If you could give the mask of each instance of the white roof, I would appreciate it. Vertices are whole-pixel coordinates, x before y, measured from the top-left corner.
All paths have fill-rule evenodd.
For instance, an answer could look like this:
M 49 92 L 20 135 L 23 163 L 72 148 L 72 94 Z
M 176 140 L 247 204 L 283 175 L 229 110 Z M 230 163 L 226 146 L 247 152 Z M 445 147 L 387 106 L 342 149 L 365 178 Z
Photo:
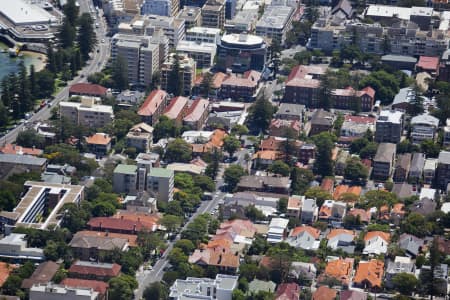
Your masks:
M 0 0 L 0 10 L 1 14 L 5 16 L 12 22 L 16 25 L 31 24 L 41 24 L 43 23 L 48 24 L 50 20 L 51 22 L 55 22 L 58 20 L 42 8 L 34 4 L 30 4 L 23 0 Z
M 256 45 L 261 44 L 265 41 L 260 37 L 255 35 L 247 34 L 227 34 L 222 37 L 222 41 L 230 44 L 245 45 Z
M 221 31 L 221 30 L 217 28 L 212 28 L 199 26 L 195 26 L 195 27 L 190 28 L 185 32 L 190 33 L 198 33 L 202 34 L 219 35 Z
M 398 124 L 400 123 L 403 115 L 403 112 L 399 111 L 383 110 L 382 110 L 377 121 L 378 122 L 386 122 Z
M 275 227 L 282 228 L 287 228 L 289 221 L 288 219 L 280 218 L 273 218 L 270 223 L 269 226 L 269 228 Z M 269 230 L 271 230 L 270 228 Z
M 437 128 L 439 125 L 439 119 L 427 114 L 424 114 L 413 117 L 411 120 L 411 125 L 415 125 L 418 124 L 432 126 Z
M 180 52 L 198 52 L 202 53 L 215 54 L 217 46 L 215 43 L 211 43 L 203 42 L 199 43 L 195 41 L 194 41 L 180 40 L 177 45 L 176 50 Z
M 442 212 L 446 213 L 446 214 L 450 212 L 450 202 L 445 202 L 447 203 L 443 203 L 441 209 Z
M 419 199 L 422 200 L 424 198 L 426 198 L 434 200 L 436 194 L 436 190 L 435 189 L 427 188 L 422 188 L 421 192 L 420 193 Z

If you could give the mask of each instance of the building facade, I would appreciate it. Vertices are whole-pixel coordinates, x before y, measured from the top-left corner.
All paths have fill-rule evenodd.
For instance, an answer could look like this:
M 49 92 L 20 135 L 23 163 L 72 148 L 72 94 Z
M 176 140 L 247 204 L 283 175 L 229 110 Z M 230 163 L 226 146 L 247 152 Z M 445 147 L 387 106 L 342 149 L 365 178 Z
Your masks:
M 162 89 L 167 90 L 169 85 L 175 84 L 173 83 L 169 83 L 170 75 L 176 59 L 178 59 L 180 72 L 179 74 L 180 78 L 183 82 L 183 95 L 189 95 L 195 83 L 196 71 L 196 61 L 187 55 L 171 53 L 169 56 L 167 61 L 162 64 L 161 69 L 161 85 Z

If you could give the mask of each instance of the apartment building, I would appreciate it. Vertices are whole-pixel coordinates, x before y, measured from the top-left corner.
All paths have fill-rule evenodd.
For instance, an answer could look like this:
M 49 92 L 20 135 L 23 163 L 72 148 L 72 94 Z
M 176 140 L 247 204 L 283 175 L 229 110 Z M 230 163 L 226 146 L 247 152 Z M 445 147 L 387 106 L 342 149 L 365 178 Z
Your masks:
M 237 34 L 241 33 L 252 32 L 255 30 L 256 24 L 258 20 L 258 12 L 254 10 L 239 10 L 236 14 L 231 20 L 227 20 L 225 24 L 225 29 L 227 33 L 237 33 Z
M 168 104 L 170 98 L 166 91 L 157 89 L 151 92 L 139 109 L 137 113 L 141 117 L 143 122 L 153 126 L 159 121 L 159 118 L 163 113 Z
M 154 14 L 152 15 L 168 16 L 168 17 L 177 15 L 180 7 L 180 0 L 144 0 L 141 6 L 141 14 L 144 15 L 149 15 Z
M 265 8 L 264 13 L 256 24 L 256 34 L 259 36 L 264 36 L 272 39 L 273 40 L 278 40 L 283 46 L 286 39 L 287 32 L 291 29 L 292 20 L 294 13 L 294 8 L 287 6 L 269 6 Z
M 159 64 L 160 60 L 159 56 L 160 52 L 160 45 L 158 40 L 155 40 L 148 36 L 144 36 L 124 34 L 117 33 L 112 37 L 111 50 L 111 56 L 114 61 L 120 57 L 125 61 L 127 68 L 128 82 L 133 85 L 147 86 L 151 83 L 152 77 L 159 69 Z
M 194 130 L 201 130 L 203 127 L 209 114 L 209 101 L 205 99 L 199 99 L 195 100 L 191 105 L 188 110 L 185 117 L 183 119 L 183 124 L 190 127 Z
M 177 18 L 186 20 L 185 21 L 185 29 L 189 29 L 193 27 L 201 26 L 202 24 L 201 7 L 189 6 L 185 5 L 183 9 L 181 10 L 180 11 L 177 17 Z
M 450 152 L 448 151 L 441 151 L 438 157 L 437 174 L 436 178 L 437 183 L 440 188 L 445 190 L 448 189 L 448 185 L 450 182 Z
M 99 293 L 91 288 L 71 287 L 67 287 L 62 285 L 58 285 L 51 282 L 44 284 L 38 284 L 34 285 L 30 288 L 29 295 L 30 300 L 56 300 L 60 299 L 81 300 L 99 300 Z
M 216 44 L 220 41 L 221 35 L 221 30 L 217 28 L 213 28 L 197 26 L 193 27 L 186 30 L 186 40 L 189 41 L 212 43 Z
M 341 109 L 360 111 L 371 111 L 374 104 L 375 98 L 375 90 L 370 87 L 366 87 L 359 91 L 354 90 L 352 87 L 348 87 L 344 89 L 336 89 L 332 90 L 331 95 L 333 106 L 334 108 Z
M 221 86 L 220 92 L 220 96 L 225 99 L 229 98 L 236 99 L 240 99 L 250 101 L 256 99 L 257 94 L 259 90 L 259 85 L 261 78 L 261 73 L 253 70 L 247 71 L 242 75 L 236 74 L 232 74 L 225 78 Z
M 145 152 L 143 153 L 149 152 L 153 142 L 153 127 L 145 123 L 140 123 L 133 126 L 129 131 L 126 136 L 126 141 L 127 147 L 133 147 L 139 152 Z
M 419 144 L 423 141 L 430 140 L 434 141 L 437 130 L 439 127 L 439 119 L 427 114 L 423 114 L 413 117 L 411 120 L 411 128 L 412 126 L 411 134 L 412 142 L 415 144 Z
M 308 66 L 300 65 L 293 68 L 285 83 L 285 88 L 284 101 L 287 102 L 295 103 L 304 105 L 309 108 L 314 108 L 319 107 L 320 93 L 320 77 L 325 74 L 327 68 L 318 66 Z
M 222 30 L 224 28 L 225 20 L 225 0 L 207 0 L 205 4 L 203 5 L 202 10 L 202 25 L 206 27 L 210 27 L 220 29 Z
M 132 194 L 130 195 L 136 194 L 137 176 L 137 169 L 138 169 L 136 165 L 128 165 L 120 164 L 114 169 L 113 176 L 113 188 L 115 193 L 124 194 Z
M 186 55 L 181 54 L 171 53 L 168 58 L 166 62 L 165 61 L 161 67 L 161 89 L 167 90 L 169 84 L 175 84 L 167 82 L 170 78 L 170 74 L 176 59 L 178 59 L 179 62 L 180 78 L 183 82 L 183 94 L 189 95 L 195 83 L 196 69 L 196 63 L 193 59 Z
M 390 143 L 380 143 L 377 150 L 375 157 L 373 160 L 373 164 L 372 177 L 382 180 L 386 180 L 392 175 L 394 164 L 396 152 L 396 144 Z
M 126 0 L 104 0 L 102 6 L 104 14 L 114 33 L 117 29 L 119 24 L 123 22 L 130 22 L 138 13 L 139 15 L 143 0 L 130 1 Z
M 221 274 L 217 274 L 215 279 L 189 277 L 185 279 L 177 279 L 170 288 L 169 297 L 172 300 L 182 300 L 187 298 L 194 299 L 204 299 L 227 300 L 231 300 L 233 289 L 237 288 L 238 276 L 227 275 Z
M 63 101 L 59 103 L 59 110 L 60 116 L 75 124 L 91 128 L 102 128 L 111 123 L 114 119 L 114 115 L 112 106 L 106 105 L 95 104 L 95 99 L 86 97 L 82 97 L 81 103 L 77 102 L 67 102 Z
M 157 201 L 169 202 L 173 200 L 174 186 L 174 171 L 169 169 L 159 168 L 152 168 L 147 176 L 147 191 L 152 192 L 150 193 L 156 194 Z
M 382 110 L 376 122 L 375 141 L 379 143 L 394 143 L 396 144 L 400 142 L 404 124 L 404 116 L 403 112 L 387 110 Z
M 187 115 L 188 111 L 188 102 L 189 102 L 188 98 L 179 96 L 170 100 L 170 104 L 165 108 L 164 115 L 170 119 L 175 121 L 176 125 L 181 127 L 184 117 Z
M 213 43 L 194 41 L 184 40 L 179 42 L 176 48 L 177 53 L 183 54 L 193 58 L 196 63 L 198 68 L 208 68 L 214 65 L 215 56 L 217 51 L 217 44 Z

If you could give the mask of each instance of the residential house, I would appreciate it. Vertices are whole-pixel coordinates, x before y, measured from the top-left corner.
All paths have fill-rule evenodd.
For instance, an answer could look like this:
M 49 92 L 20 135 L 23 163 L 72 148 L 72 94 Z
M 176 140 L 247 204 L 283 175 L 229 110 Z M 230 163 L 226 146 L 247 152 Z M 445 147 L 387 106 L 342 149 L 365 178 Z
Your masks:
M 326 71 L 326 68 L 312 65 L 306 66 L 300 65 L 293 68 L 286 81 L 285 86 L 284 102 L 294 103 L 304 105 L 309 108 L 314 108 L 319 107 L 320 93 L 320 76 L 324 75 Z
M 171 99 L 169 105 L 165 108 L 164 112 L 164 116 L 168 117 L 169 119 L 174 120 L 176 125 L 180 127 L 182 126 L 183 118 L 187 115 L 188 111 L 188 98 L 180 96 Z
M 289 220 L 288 219 L 278 218 L 272 218 L 272 219 L 269 224 L 269 228 L 267 234 L 267 241 L 272 244 L 282 242 L 285 238 L 287 234 Z
M 3 286 L 13 271 L 19 267 L 18 265 L 13 264 L 6 262 L 0 262 L 0 286 Z M 11 299 L 7 298 L 4 300 L 20 300 L 20 298 L 18 296 L 17 299 Z M 0 299 L 3 299 L 3 297 L 7 297 L 9 296 L 0 295 Z
M 108 134 L 102 133 L 97 133 L 95 134 L 90 136 L 86 138 L 86 143 L 88 148 L 91 153 L 95 154 L 97 158 L 101 158 L 107 155 L 109 152 L 111 148 L 111 138 Z
M 375 96 L 375 90 L 370 87 L 366 87 L 359 91 L 354 90 L 352 87 L 348 87 L 344 89 L 335 89 L 331 91 L 331 97 L 334 108 L 339 109 L 351 110 L 360 111 L 371 111 L 374 104 Z
M 416 71 L 419 72 L 427 72 L 435 78 L 440 75 L 439 74 L 439 65 L 440 65 L 438 56 L 420 56 L 418 61 L 416 65 Z
M 360 223 L 364 224 L 368 224 L 369 223 L 371 219 L 371 215 L 370 212 L 363 209 L 357 208 L 351 208 L 347 213 L 347 215 L 349 215 L 359 219 Z
M 298 280 L 299 279 L 311 281 L 315 280 L 317 272 L 317 269 L 314 263 L 297 262 L 293 261 L 291 265 L 289 276 L 290 277 Z
M 42 263 L 35 269 L 30 277 L 23 280 L 21 286 L 22 289 L 30 289 L 33 285 L 38 284 L 46 284 L 52 281 L 53 278 L 59 269 L 60 265 L 52 261 L 47 261 Z M 1 300 L 1 295 L 0 298 Z
M 301 291 L 299 285 L 295 283 L 283 283 L 279 285 L 278 286 L 275 295 L 275 300 L 299 300 L 300 293 Z
M 388 247 L 390 240 L 390 234 L 385 232 L 379 231 L 371 231 L 366 234 L 364 238 L 365 243 L 365 247 L 363 250 L 363 254 L 376 255 L 384 254 L 387 253 Z
M 278 109 L 276 113 L 275 118 L 285 120 L 289 120 L 302 122 L 303 120 L 303 114 L 305 109 L 304 105 L 288 103 L 280 103 Z
M 360 197 L 362 190 L 361 186 L 350 186 L 342 184 L 339 184 L 335 189 L 333 193 L 333 199 L 336 200 L 340 200 L 344 202 L 348 202 L 349 204 L 349 200 L 346 199 L 346 195 L 352 195 L 357 197 L 358 198 Z
M 153 132 L 154 128 L 147 124 L 142 122 L 133 126 L 129 131 L 126 136 L 126 141 L 127 147 L 131 147 L 135 148 L 137 152 L 143 152 L 145 153 L 150 152 L 153 142 Z
M 166 91 L 157 89 L 152 91 L 141 106 L 138 111 L 138 115 L 141 116 L 143 122 L 153 126 L 159 121 L 159 116 L 163 115 L 164 111 L 168 104 L 170 98 Z
M 231 74 L 226 77 L 223 81 L 221 86 L 220 93 L 221 98 L 226 99 L 231 98 L 237 100 L 239 99 L 247 101 L 251 101 L 256 99 L 257 93 L 259 89 L 261 77 L 262 74 L 259 72 L 254 70 L 250 70 L 245 72 L 240 76 L 236 74 Z
M 302 207 L 302 205 L 305 199 L 305 196 L 293 195 L 288 198 L 288 202 L 287 207 L 286 216 L 291 217 L 297 219 L 299 219 L 301 213 Z
M 390 143 L 381 143 L 378 147 L 375 157 L 373 160 L 373 164 L 372 177 L 382 180 L 387 180 L 391 176 L 394 164 L 396 152 L 396 144 Z
M 100 259 L 108 254 L 110 254 L 116 251 L 127 251 L 129 247 L 128 240 L 123 238 L 106 236 L 96 236 L 86 235 L 82 232 L 77 232 L 74 236 L 69 244 L 73 252 L 74 256 L 83 260 Z
M 435 266 L 434 273 L 433 275 L 429 274 L 431 273 L 431 267 L 429 266 L 423 266 L 420 270 L 419 278 L 432 278 L 429 276 L 433 276 L 433 291 L 438 295 L 443 296 L 447 294 L 448 292 L 448 265 L 446 264 L 437 264 L 439 265 Z
M 108 125 L 112 123 L 114 119 L 114 114 L 112 106 L 106 105 L 96 104 L 93 98 L 82 97 L 81 102 L 65 102 L 63 101 L 59 102 L 59 113 L 61 117 L 63 117 L 73 124 L 87 127 L 92 128 L 103 128 Z
M 385 283 L 387 288 L 394 288 L 393 281 L 394 276 L 400 273 L 405 273 L 413 275 L 415 275 L 415 263 L 410 257 L 396 256 L 394 261 L 389 261 L 386 270 Z
M 227 275 L 223 274 L 217 274 L 215 279 L 203 278 L 188 277 L 185 279 L 177 279 L 172 285 L 169 290 L 169 298 L 175 300 L 180 300 L 188 298 L 197 299 L 201 299 L 206 298 L 218 300 L 232 300 L 232 291 L 237 288 L 238 282 L 238 276 Z M 212 290 L 214 296 L 211 295 Z
M 98 293 L 98 300 L 106 300 L 108 288 L 109 288 L 109 284 L 102 281 L 94 280 L 89 280 L 73 278 L 64 278 L 60 285 L 71 288 L 76 288 L 91 289 L 96 292 Z
M 397 203 L 395 204 L 394 204 L 391 210 L 390 217 L 390 222 L 398 226 L 404 218 L 405 214 L 406 216 L 406 211 L 404 203 Z
M 367 300 L 367 293 L 361 291 L 355 290 L 342 290 L 341 292 L 340 290 L 339 299 L 342 300 Z
M 414 100 L 416 98 L 415 91 L 412 87 L 407 87 L 399 90 L 399 91 L 395 96 L 392 104 L 392 108 L 396 110 L 407 112 L 410 111 L 411 105 L 411 104 Z
M 371 132 L 375 132 L 375 126 L 376 120 L 374 117 L 364 116 L 344 115 L 344 121 L 341 127 L 339 139 L 339 143 L 344 144 L 349 144 L 355 139 L 363 137 L 369 129 Z
M 34 147 L 30 148 L 24 147 L 14 144 L 7 144 L 2 147 L 0 147 L 0 153 L 5 154 L 16 154 L 20 155 L 22 154 L 34 156 L 39 156 L 43 154 L 43 150 L 42 149 L 38 149 Z
M 334 188 L 334 179 L 330 178 L 324 178 L 321 183 L 320 188 L 325 191 L 329 193 L 329 194 L 333 194 Z
M 261 291 L 269 292 L 270 293 L 274 293 L 275 291 L 276 285 L 274 282 L 270 281 L 265 281 L 257 279 L 253 279 L 249 284 L 248 289 L 248 295 L 253 295 L 257 294 Z
M 395 194 L 399 199 L 403 199 L 409 197 L 413 194 L 413 187 L 411 184 L 405 183 L 394 183 L 394 184 L 393 188 L 391 192 Z
M 277 207 L 280 197 L 285 195 L 275 195 L 271 196 L 267 194 L 260 195 L 250 192 L 239 192 L 227 195 L 224 200 L 224 204 L 222 205 L 222 209 L 224 209 L 224 218 L 229 218 L 232 216 L 227 213 L 234 211 L 239 211 L 249 206 L 254 206 L 263 212 L 264 215 L 268 216 L 272 215 L 277 212 Z
M 69 91 L 69 97 L 74 96 L 79 96 L 98 97 L 103 98 L 107 96 L 107 88 L 97 84 L 85 83 L 78 83 L 70 86 Z
M 318 208 L 315 199 L 305 199 L 303 202 L 300 220 L 302 224 L 311 224 L 315 222 L 317 220 L 318 216 Z
M 310 130 L 309 135 L 312 136 L 318 134 L 322 132 L 326 132 L 331 130 L 333 126 L 334 122 L 334 115 L 322 109 L 317 109 L 313 114 L 310 121 Z
M 0 178 L 4 178 L 11 174 L 18 172 L 22 173 L 25 171 L 31 171 L 41 173 L 44 171 L 47 165 L 47 159 L 33 156 L 29 155 L 13 154 L 0 154 Z
M 29 293 L 29 300 L 55 300 L 59 299 L 88 300 L 95 300 L 99 299 L 99 294 L 91 288 L 83 288 L 75 287 L 77 288 L 67 287 L 62 285 L 58 285 L 51 282 L 44 284 L 38 284 L 31 287 Z
M 296 248 L 300 248 L 306 250 L 317 250 L 320 245 L 320 234 L 321 234 L 320 230 L 310 226 L 302 226 L 296 227 L 292 229 L 286 241 L 291 246 Z
M 330 277 L 336 279 L 341 282 L 344 287 L 348 287 L 350 284 L 353 271 L 354 259 L 352 258 L 347 258 L 343 259 L 339 258 L 334 260 L 328 261 L 323 274 L 319 281 L 323 281 L 325 279 Z
M 90 279 L 103 281 L 107 281 L 112 278 L 119 276 L 121 270 L 121 266 L 115 263 L 103 263 L 97 262 L 76 260 L 71 266 L 68 271 L 69 277 L 75 278 L 86 279 L 90 280 Z
M 436 180 L 438 185 L 441 189 L 446 189 L 448 184 L 450 183 L 450 152 L 448 151 L 441 151 L 438 158 L 438 163 Z
M 416 183 L 422 178 L 424 163 L 425 165 L 425 155 L 422 153 L 415 152 L 417 153 L 413 153 L 410 169 L 409 174 L 408 182 L 412 183 Z
M 327 247 L 328 247 L 334 250 L 342 249 L 345 252 L 349 253 L 353 253 L 354 251 L 355 246 L 354 245 L 354 241 L 356 237 L 356 233 L 352 230 L 340 229 L 333 228 L 328 234 L 326 238 L 328 240 Z
M 281 177 L 259 176 L 242 176 L 237 186 L 237 191 L 249 191 L 269 193 L 275 193 L 279 194 L 288 195 L 291 183 L 290 177 Z
M 300 121 L 292 120 L 272 119 L 272 120 L 269 126 L 269 134 L 270 136 L 281 137 L 285 137 L 289 134 L 294 135 L 292 136 L 297 137 L 300 135 L 301 131 L 301 123 Z
M 350 155 L 349 151 L 348 151 L 342 150 L 344 151 L 339 151 L 339 152 L 336 159 L 335 166 L 335 174 L 341 176 L 343 176 L 347 163 L 347 161 L 350 156 Z
M 231 274 L 235 274 L 240 264 L 239 259 L 239 254 L 231 252 L 228 248 L 224 248 L 219 247 L 215 248 L 197 249 L 188 258 L 189 263 L 198 265 L 202 267 L 206 267 L 211 266 L 215 267 L 222 273 Z
M 252 155 L 252 166 L 257 169 L 261 167 L 267 168 L 268 167 L 273 164 L 276 160 L 278 160 L 282 159 L 284 155 L 283 153 L 279 151 L 265 150 L 261 150 Z
M 432 158 L 427 158 L 425 161 L 424 167 L 423 170 L 423 175 L 424 183 L 427 184 L 432 184 L 435 178 L 437 166 L 438 164 L 438 159 Z
M 116 233 L 130 234 L 134 235 L 143 230 L 154 231 L 158 229 L 159 227 L 158 223 L 159 217 L 153 216 L 155 217 L 149 216 L 147 217 L 143 216 L 139 216 L 135 218 L 126 218 L 125 216 L 121 217 L 98 217 L 90 219 L 87 224 L 90 230 L 101 231 L 106 231 Z M 123 240 L 126 242 L 128 240 Z
M 334 300 L 337 298 L 338 292 L 337 290 L 330 288 L 327 286 L 324 285 L 319 287 L 312 293 L 312 300 Z
M 424 216 L 429 215 L 435 212 L 436 211 L 437 203 L 436 204 L 437 191 L 434 189 L 426 188 L 422 188 L 422 189 L 419 196 L 419 200 L 413 203 L 409 208 L 410 212 L 415 212 Z
M 361 261 L 358 266 L 353 282 L 355 286 L 371 290 L 381 290 L 382 286 L 384 271 L 384 262 L 379 260 L 373 259 L 369 261 Z
M 404 125 L 404 113 L 400 111 L 386 110 L 382 110 L 376 122 L 375 141 L 379 143 L 392 143 L 396 144 L 400 142 Z
M 439 119 L 428 114 L 424 114 L 413 117 L 411 120 L 411 136 L 413 144 L 419 144 L 426 140 L 430 140 L 434 141 L 437 130 L 439 127 Z
M 412 157 L 411 153 L 406 153 L 398 156 L 395 166 L 395 168 L 393 178 L 394 182 L 405 182 L 408 177 L 411 161 L 411 157 Z
M 338 201 L 330 200 L 325 200 L 325 201 L 319 211 L 319 213 L 318 218 L 323 221 L 334 222 L 332 221 L 342 222 L 343 218 L 345 217 L 346 211 L 346 203 Z
M 205 99 L 199 98 L 194 101 L 191 105 L 188 111 L 183 119 L 183 124 L 188 126 L 194 130 L 201 130 L 207 119 L 209 112 L 209 101 Z

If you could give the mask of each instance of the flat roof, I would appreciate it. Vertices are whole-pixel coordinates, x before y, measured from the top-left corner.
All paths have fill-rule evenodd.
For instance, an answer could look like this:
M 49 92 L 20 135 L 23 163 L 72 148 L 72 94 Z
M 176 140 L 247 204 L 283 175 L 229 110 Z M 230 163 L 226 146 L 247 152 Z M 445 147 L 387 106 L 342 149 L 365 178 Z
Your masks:
M 114 173 L 127 174 L 136 174 L 137 168 L 137 166 L 136 165 L 132 165 L 120 164 L 119 165 L 118 164 L 114 170 Z
M 228 34 L 223 36 L 221 40 L 226 43 L 240 45 L 258 45 L 263 43 L 264 42 L 263 38 L 255 35 L 247 34 Z
M 265 8 L 264 13 L 256 25 L 257 29 L 259 27 L 274 28 L 284 28 L 286 25 L 294 10 L 292 7 L 286 6 L 269 6 Z
M 202 53 L 215 54 L 217 47 L 215 43 L 213 43 L 201 42 L 182 40 L 178 42 L 176 49 L 177 51 L 186 52 L 197 52 Z
M 53 16 L 42 8 L 35 4 L 29 3 L 23 0 L 2 0 L 0 7 L 0 13 L 10 20 L 14 25 L 39 24 L 44 23 L 48 25 L 49 21 L 53 23 L 57 21 L 56 17 Z
M 150 171 L 149 176 L 156 177 L 161 177 L 168 178 L 172 177 L 174 173 L 173 170 L 162 168 L 152 168 Z

